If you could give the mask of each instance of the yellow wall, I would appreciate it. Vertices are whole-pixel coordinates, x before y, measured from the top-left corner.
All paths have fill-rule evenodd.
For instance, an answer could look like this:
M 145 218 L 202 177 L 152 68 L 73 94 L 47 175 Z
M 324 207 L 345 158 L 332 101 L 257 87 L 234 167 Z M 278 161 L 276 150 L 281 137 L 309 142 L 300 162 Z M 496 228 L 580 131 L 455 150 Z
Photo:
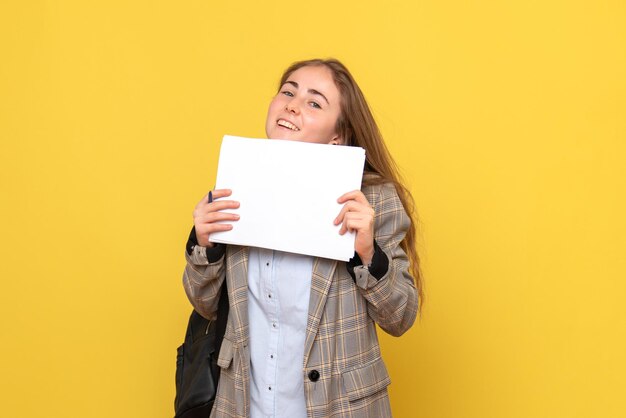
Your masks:
M 170 417 L 173 413 L 175 349 L 182 340 L 190 308 L 181 286 L 184 247 L 195 203 L 213 184 L 221 135 L 262 136 L 266 109 L 281 70 L 297 58 L 336 56 L 346 62 L 365 91 L 389 145 L 405 173 L 419 207 L 428 298 L 423 319 L 400 339 L 381 337 L 392 380 L 391 395 L 395 416 L 433 418 L 626 417 L 626 314 L 626 221 L 626 6 L 623 0 L 493 1 L 348 2 L 329 1 L 281 3 L 209 1 L 9 1 L 0 4 L 0 182 L 1 186 L 0 415 L 6 417 Z

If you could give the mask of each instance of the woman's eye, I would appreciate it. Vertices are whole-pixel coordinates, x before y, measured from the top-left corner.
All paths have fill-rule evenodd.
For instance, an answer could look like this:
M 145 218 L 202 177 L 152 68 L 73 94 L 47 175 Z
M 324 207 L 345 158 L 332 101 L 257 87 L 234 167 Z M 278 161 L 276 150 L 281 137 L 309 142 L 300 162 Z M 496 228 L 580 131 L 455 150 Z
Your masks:
M 293 97 L 293 93 L 289 91 L 284 91 L 281 93 L 289 97 Z
M 310 102 L 310 105 L 315 108 L 321 109 L 321 106 L 316 102 Z

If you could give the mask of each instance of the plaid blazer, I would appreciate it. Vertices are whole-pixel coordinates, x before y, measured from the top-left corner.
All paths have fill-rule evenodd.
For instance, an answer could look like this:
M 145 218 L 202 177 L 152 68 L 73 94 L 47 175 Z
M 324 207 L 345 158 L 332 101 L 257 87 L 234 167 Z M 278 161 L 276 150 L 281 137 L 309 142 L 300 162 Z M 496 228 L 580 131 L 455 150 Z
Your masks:
M 411 223 L 392 184 L 365 186 L 363 192 L 375 211 L 375 240 L 389 259 L 388 272 L 379 280 L 370 275 L 366 266 L 354 267 L 356 281 L 351 277 L 344 262 L 319 258 L 314 259 L 302 373 L 308 417 L 391 417 L 391 412 L 387 390 L 390 379 L 381 357 L 375 323 L 391 335 L 399 336 L 411 327 L 417 315 L 418 301 L 417 291 L 408 270 L 408 258 L 399 245 Z M 221 371 L 217 394 L 211 417 L 250 417 L 250 363 L 247 298 L 248 294 L 247 281 L 248 247 L 228 245 L 224 256 L 219 261 L 212 263 L 198 257 L 197 253 L 186 254 L 187 262 L 183 277 L 184 288 L 194 308 L 205 317 L 214 319 L 222 283 L 226 280 L 228 289 L 230 310 L 224 338 L 218 360 Z

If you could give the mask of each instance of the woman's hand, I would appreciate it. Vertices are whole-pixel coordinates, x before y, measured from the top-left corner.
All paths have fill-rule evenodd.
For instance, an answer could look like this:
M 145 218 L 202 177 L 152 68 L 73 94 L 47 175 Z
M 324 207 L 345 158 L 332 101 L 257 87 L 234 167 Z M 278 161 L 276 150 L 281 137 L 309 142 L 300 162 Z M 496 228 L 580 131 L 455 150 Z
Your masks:
M 374 252 L 374 225 L 375 213 L 363 193 L 359 190 L 354 190 L 343 195 L 338 199 L 338 203 L 346 203 L 333 223 L 336 225 L 342 224 L 339 233 L 342 235 L 349 231 L 356 231 L 355 250 L 361 259 L 364 265 L 370 265 Z
M 240 206 L 239 202 L 231 200 L 215 200 L 209 204 L 209 198 L 207 193 L 196 206 L 193 212 L 194 223 L 197 241 L 200 246 L 208 247 L 212 247 L 216 244 L 209 242 L 209 235 L 215 232 L 231 230 L 233 226 L 228 223 L 215 223 L 219 221 L 237 221 L 240 215 L 229 213 L 219 212 L 226 209 L 235 209 Z M 219 189 L 211 192 L 212 198 L 217 199 L 230 196 L 233 192 L 228 189 Z

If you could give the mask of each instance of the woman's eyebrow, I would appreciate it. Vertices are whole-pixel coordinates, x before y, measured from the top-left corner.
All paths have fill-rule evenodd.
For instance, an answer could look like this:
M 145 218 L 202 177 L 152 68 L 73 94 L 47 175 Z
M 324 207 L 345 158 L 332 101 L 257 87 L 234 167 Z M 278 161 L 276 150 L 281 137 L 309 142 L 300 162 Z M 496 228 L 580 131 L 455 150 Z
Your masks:
M 321 96 L 326 102 L 328 104 L 329 104 L 328 99 L 320 92 L 314 89 L 309 89 L 308 92 L 312 94 Z
M 321 96 L 326 102 L 328 105 L 329 103 L 329 102 L 325 95 L 317 90 L 313 89 L 308 89 L 308 93 Z M 297 82 L 289 80 L 290 81 L 287 81 L 283 84 L 290 84 L 296 88 L 297 89 L 299 88 L 299 84 Z

